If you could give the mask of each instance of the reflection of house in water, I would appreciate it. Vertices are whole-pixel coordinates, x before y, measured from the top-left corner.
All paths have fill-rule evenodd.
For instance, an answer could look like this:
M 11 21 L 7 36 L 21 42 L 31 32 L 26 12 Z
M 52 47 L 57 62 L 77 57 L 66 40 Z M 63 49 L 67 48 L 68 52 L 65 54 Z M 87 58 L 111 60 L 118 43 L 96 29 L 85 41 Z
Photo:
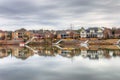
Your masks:
M 37 51 L 36 55 L 37 54 L 40 56 L 55 56 L 56 55 L 55 52 L 52 47 L 39 46 L 34 46 L 36 47 L 32 46 L 28 46 L 31 47 L 32 52 L 33 50 L 37 50 Z
M 115 56 L 120 56 L 120 50 L 118 49 L 116 50 L 106 50 L 103 52 L 107 53 L 103 55 L 107 57 L 105 58 L 117 57 Z M 109 54 L 109 55 L 108 56 L 108 54 Z
M 58 54 L 64 57 L 71 58 L 77 56 L 81 55 L 80 54 L 80 50 L 58 50 Z
M 16 48 L 15 50 L 14 48 L 12 55 L 16 57 L 17 58 L 23 59 L 24 60 L 31 56 L 33 56 L 33 54 L 29 49 L 25 48 Z
M 46 50 L 42 49 L 44 50 L 40 50 L 38 53 L 39 56 L 55 56 L 56 55 L 53 50 Z
M 71 51 L 65 50 L 61 50 L 61 51 L 60 55 L 64 57 L 70 58 L 74 56 L 71 55 Z
M 81 51 L 81 56 L 83 56 L 85 58 L 89 57 L 87 58 L 91 59 L 98 59 L 106 57 L 103 55 L 105 54 L 103 50 L 85 50 L 87 51 L 83 50 L 85 51 Z
M 29 57 L 33 55 L 33 54 L 29 49 L 25 48 L 21 48 L 18 46 L 2 46 L 4 47 L 0 47 L 0 58 L 6 57 L 10 55 L 11 55 L 12 58 L 13 56 L 17 58 L 23 59 L 23 60 L 28 58 Z
M 52 57 L 53 56 L 59 55 L 63 57 L 70 58 L 72 58 L 76 56 L 82 56 L 83 58 L 96 59 L 101 59 L 105 58 L 107 59 L 115 57 L 119 57 L 120 55 L 120 49 L 115 48 L 114 50 L 114 48 L 109 46 L 107 48 L 95 47 L 95 45 L 93 49 L 93 47 L 88 48 L 90 49 L 81 48 L 83 49 L 79 48 L 81 49 L 76 48 L 78 49 L 74 48 L 76 49 L 66 48 L 61 50 L 56 48 L 48 47 L 48 48 L 41 46 L 34 46 L 36 47 L 32 47 L 37 50 L 38 50 L 38 53 L 35 53 L 40 56 L 46 56 L 44 57 L 48 56 Z M 34 52 L 31 50 L 30 49 L 17 46 L 1 46 L 0 49 L 0 58 L 7 57 L 10 55 L 12 56 L 10 57 L 14 57 L 24 60 L 28 58 L 29 58 L 29 57 L 34 55 Z
M 120 50 L 109 50 L 105 49 L 103 50 L 100 49 L 96 50 L 81 50 L 81 56 L 85 58 L 93 59 L 97 59 L 106 58 L 108 59 L 115 56 L 120 56 Z
M 0 58 L 3 58 L 9 56 L 9 52 L 8 54 L 7 51 L 4 49 L 0 49 Z
M 14 46 L 10 45 L 12 46 L 1 46 L 0 49 L 0 58 L 9 56 L 10 54 L 12 58 L 13 57 L 20 58 L 22 59 L 26 59 L 34 54 L 31 52 L 26 48 L 21 48 L 18 46 Z
M 89 50 L 87 51 L 88 55 L 87 56 L 91 59 L 97 59 L 105 57 L 103 55 L 103 51 L 101 50 Z

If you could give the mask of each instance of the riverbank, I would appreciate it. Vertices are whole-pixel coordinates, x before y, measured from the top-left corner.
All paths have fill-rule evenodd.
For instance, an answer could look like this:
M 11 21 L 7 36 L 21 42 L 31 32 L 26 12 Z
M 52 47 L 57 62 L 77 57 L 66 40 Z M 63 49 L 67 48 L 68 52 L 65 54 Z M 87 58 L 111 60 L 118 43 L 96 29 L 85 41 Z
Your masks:
M 117 41 L 118 43 L 119 39 L 107 39 L 105 40 L 92 40 L 88 42 L 90 45 L 111 45 L 118 44 Z
M 119 39 L 113 39 L 99 40 L 96 39 L 94 40 L 87 39 L 83 40 L 69 39 L 63 39 L 63 41 L 62 41 L 58 44 L 65 45 L 75 45 L 85 42 L 87 40 L 88 40 L 88 44 L 91 45 L 111 45 L 118 44 L 117 41 L 118 43 Z M 0 45 L 18 45 L 16 44 L 20 45 L 18 44 L 25 42 L 22 40 L 0 40 Z M 48 42 L 46 42 L 43 40 L 41 41 L 35 41 L 37 42 L 33 41 L 35 42 L 31 42 L 27 45 L 53 45 L 51 44 L 60 40 L 57 40 L 53 42 L 48 40 Z
M 21 43 L 21 42 L 25 42 L 22 40 L 0 40 L 0 45 L 17 45 Z
M 70 39 L 72 40 L 63 40 L 65 41 L 61 44 L 67 45 L 71 44 L 69 45 L 73 44 L 73 45 L 82 43 L 88 40 L 88 44 L 91 45 L 113 45 L 118 44 L 119 39 L 113 39 L 99 40 L 95 39 L 97 40 L 84 39 L 86 40 L 74 40 Z

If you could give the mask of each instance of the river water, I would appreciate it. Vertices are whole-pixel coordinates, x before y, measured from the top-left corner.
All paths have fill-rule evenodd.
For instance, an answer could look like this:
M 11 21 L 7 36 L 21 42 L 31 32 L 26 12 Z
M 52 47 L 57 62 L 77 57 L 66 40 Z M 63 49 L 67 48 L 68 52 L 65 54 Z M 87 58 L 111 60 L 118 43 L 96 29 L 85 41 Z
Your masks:
M 87 48 L 79 48 L 75 46 L 70 47 L 70 46 L 65 47 L 64 45 L 63 49 L 58 49 L 57 47 L 49 46 L 51 47 L 45 46 L 30 46 L 28 49 L 28 47 L 10 46 L 1 46 L 0 49 L 0 80 L 119 80 L 120 78 L 120 51 L 119 47 L 113 46 L 107 46 L 103 48 L 99 46 L 95 46 Z

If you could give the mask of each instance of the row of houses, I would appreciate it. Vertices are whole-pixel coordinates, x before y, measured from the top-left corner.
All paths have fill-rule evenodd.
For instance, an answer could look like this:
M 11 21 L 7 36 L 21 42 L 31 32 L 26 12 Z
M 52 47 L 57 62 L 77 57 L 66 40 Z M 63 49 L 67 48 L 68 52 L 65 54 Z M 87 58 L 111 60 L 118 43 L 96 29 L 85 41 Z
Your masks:
M 29 39 L 33 37 L 44 38 L 51 38 L 53 36 L 53 32 L 48 30 L 42 31 L 44 30 L 27 30 L 23 28 L 18 30 L 12 31 L 4 31 L 0 30 L 0 40 L 18 40 Z
M 75 38 L 73 39 L 78 38 L 92 38 L 103 39 L 116 38 L 120 38 L 120 28 L 116 28 L 118 29 L 114 28 L 110 29 L 112 28 L 101 27 L 103 28 L 95 27 L 90 27 L 86 29 L 82 27 L 81 29 L 77 30 L 72 30 L 60 31 L 62 32 L 57 34 L 57 38 Z
M 94 38 L 103 39 L 116 38 L 120 38 L 120 28 L 116 29 L 117 28 L 111 28 L 113 29 L 103 27 L 103 28 L 94 27 L 90 27 L 86 29 L 82 27 L 81 29 L 77 30 L 56 30 L 58 31 L 52 30 L 27 30 L 23 28 L 18 30 L 12 31 L 4 31 L 0 30 L 0 40 L 20 40 L 27 39 L 25 40 L 32 38 L 34 36 L 36 36 L 40 38 L 48 38 L 63 39 L 69 39 L 67 38 L 71 39 L 75 39 L 86 38 Z

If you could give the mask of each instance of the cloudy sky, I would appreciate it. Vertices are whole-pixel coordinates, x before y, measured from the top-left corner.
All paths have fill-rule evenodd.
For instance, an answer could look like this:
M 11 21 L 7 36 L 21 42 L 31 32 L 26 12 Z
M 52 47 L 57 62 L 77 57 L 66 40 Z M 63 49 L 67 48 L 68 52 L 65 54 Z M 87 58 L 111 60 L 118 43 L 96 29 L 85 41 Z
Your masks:
M 120 19 L 120 0 L 0 0 L 0 29 L 11 30 L 12 30 L 24 27 L 24 28 L 29 29 L 68 29 L 70 28 L 70 24 L 73 24 L 73 28 L 76 29 L 80 28 L 80 26 L 88 27 L 90 26 L 94 27 L 95 26 L 100 26 L 112 27 L 116 26 L 119 27 Z

